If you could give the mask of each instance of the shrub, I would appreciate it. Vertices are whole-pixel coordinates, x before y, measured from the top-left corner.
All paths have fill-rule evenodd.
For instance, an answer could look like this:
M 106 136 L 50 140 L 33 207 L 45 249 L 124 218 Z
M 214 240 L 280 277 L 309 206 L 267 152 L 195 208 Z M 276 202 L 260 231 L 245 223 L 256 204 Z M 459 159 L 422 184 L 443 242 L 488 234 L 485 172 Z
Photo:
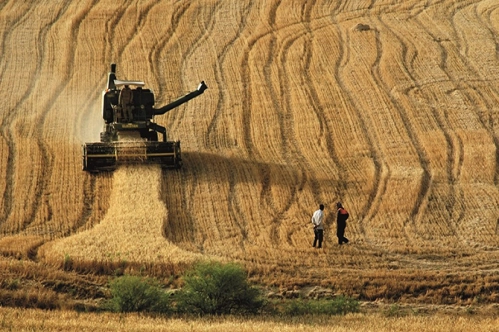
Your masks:
M 260 292 L 248 284 L 246 274 L 242 267 L 233 263 L 223 264 L 216 262 L 209 262 L 198 264 L 184 276 L 184 286 L 177 294 L 177 307 L 179 312 L 188 312 L 202 314 L 226 314 L 257 313 L 264 303 L 260 298 Z
M 63 266 L 63 270 L 68 271 L 70 271 L 73 267 L 73 261 L 69 254 L 66 253 L 64 257 Z
M 117 312 L 138 312 L 142 311 L 155 312 L 169 312 L 170 304 L 168 294 L 161 289 L 158 282 L 153 279 L 143 278 L 135 276 L 127 276 L 127 275 L 115 279 L 110 282 L 110 287 L 112 298 L 104 304 L 104 310 L 105 309 Z

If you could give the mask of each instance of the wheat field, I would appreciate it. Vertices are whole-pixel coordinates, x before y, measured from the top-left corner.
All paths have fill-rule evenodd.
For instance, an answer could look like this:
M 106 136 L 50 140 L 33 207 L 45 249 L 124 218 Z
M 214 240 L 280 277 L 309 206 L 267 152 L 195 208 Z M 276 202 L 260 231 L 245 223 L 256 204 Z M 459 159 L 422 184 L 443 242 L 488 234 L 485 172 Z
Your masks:
M 383 299 L 427 303 L 468 304 L 499 301 L 499 160 L 497 152 L 499 145 L 499 4 L 492 0 L 361 0 L 161 1 L 145 0 L 21 1 L 8 0 L 0 2 L 0 204 L 0 252 L 5 260 L 13 257 L 51 266 L 62 266 L 68 259 L 87 268 L 107 261 L 156 266 L 155 274 L 165 266 L 185 266 L 201 258 L 242 262 L 254 282 L 277 289 L 301 291 L 318 286 L 365 300 Z M 88 174 L 82 171 L 82 143 L 98 141 L 102 126 L 101 97 L 110 63 L 117 63 L 117 78 L 142 81 L 155 92 L 157 105 L 163 105 L 192 90 L 204 79 L 209 88 L 205 93 L 155 120 L 167 128 L 169 139 L 181 140 L 184 166 L 181 170 L 162 170 L 155 166 L 124 166 L 111 173 Z M 311 215 L 321 202 L 327 207 L 324 249 L 312 249 Z M 346 234 L 351 243 L 343 247 L 336 244 L 335 203 L 340 200 L 350 213 Z
M 350 314 L 344 317 L 300 318 L 295 318 L 291 320 L 264 318 L 243 319 L 236 317 L 220 317 L 198 318 L 189 320 L 178 318 L 150 317 L 136 314 L 120 315 L 105 313 L 80 313 L 64 311 L 58 312 L 24 309 L 0 308 L 0 314 L 3 318 L 0 322 L 0 329 L 4 331 L 18 330 L 23 331 L 153 331 L 202 331 L 209 332 L 232 331 L 237 330 L 242 332 L 263 331 L 301 331 L 338 332 L 357 331 L 361 332 L 380 331 L 405 331 L 409 332 L 430 331 L 450 331 L 463 332 L 474 330 L 478 327 L 480 331 L 497 331 L 498 318 L 486 317 L 479 319 L 472 316 L 456 318 L 452 316 L 440 315 L 429 317 L 407 317 L 402 319 L 375 315 Z

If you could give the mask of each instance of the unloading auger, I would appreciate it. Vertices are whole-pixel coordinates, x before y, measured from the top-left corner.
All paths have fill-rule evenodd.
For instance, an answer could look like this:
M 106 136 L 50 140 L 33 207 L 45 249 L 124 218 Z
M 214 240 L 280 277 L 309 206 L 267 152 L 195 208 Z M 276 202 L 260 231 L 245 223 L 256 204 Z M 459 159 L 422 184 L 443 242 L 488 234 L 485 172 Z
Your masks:
M 83 144 L 83 170 L 91 172 L 106 171 L 113 171 L 119 164 L 142 163 L 158 164 L 165 168 L 180 168 L 182 165 L 180 141 L 168 141 L 165 127 L 161 126 L 154 122 L 154 116 L 163 114 L 177 107 L 202 94 L 208 88 L 202 80 L 197 89 L 160 108 L 154 108 L 155 101 L 153 92 L 149 89 L 144 89 L 145 82 L 139 81 L 116 80 L 116 64 L 111 64 L 111 69 L 108 75 L 107 88 L 103 93 L 102 104 L 102 114 L 104 122 L 104 131 L 100 133 L 100 142 Z M 158 134 L 161 134 L 161 140 L 158 140 Z

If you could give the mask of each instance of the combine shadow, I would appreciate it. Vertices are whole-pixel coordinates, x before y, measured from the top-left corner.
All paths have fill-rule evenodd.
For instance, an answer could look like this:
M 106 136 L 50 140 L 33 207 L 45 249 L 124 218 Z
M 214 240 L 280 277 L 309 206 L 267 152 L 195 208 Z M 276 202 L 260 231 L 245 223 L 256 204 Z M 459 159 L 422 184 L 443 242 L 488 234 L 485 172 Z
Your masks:
M 229 196 L 233 194 L 231 188 L 242 183 L 255 184 L 261 187 L 260 198 L 270 194 L 271 187 L 280 186 L 289 186 L 296 190 L 297 183 L 303 183 L 303 173 L 294 165 L 288 165 L 247 160 L 239 157 L 226 157 L 210 153 L 182 152 L 183 166 L 180 170 L 163 170 L 160 198 L 165 204 L 168 210 L 168 214 L 163 227 L 163 234 L 165 238 L 185 249 L 202 252 L 202 243 L 194 243 L 195 235 L 196 230 L 195 217 L 197 207 L 192 196 L 198 189 L 199 184 L 215 184 L 226 183 L 229 188 Z M 221 199 L 231 201 L 231 197 L 213 197 L 213 200 Z M 214 191 L 212 195 L 218 195 Z
M 235 184 L 243 182 L 257 183 L 267 180 L 268 175 L 272 175 L 272 181 L 273 185 L 288 185 L 290 177 L 296 178 L 300 172 L 295 166 L 268 162 L 262 162 L 245 159 L 238 157 L 226 157 L 210 153 L 205 153 L 183 152 L 182 157 L 184 165 L 179 171 L 187 174 L 192 172 L 195 177 L 202 181 L 213 181 L 217 182 L 222 179 L 229 180 Z

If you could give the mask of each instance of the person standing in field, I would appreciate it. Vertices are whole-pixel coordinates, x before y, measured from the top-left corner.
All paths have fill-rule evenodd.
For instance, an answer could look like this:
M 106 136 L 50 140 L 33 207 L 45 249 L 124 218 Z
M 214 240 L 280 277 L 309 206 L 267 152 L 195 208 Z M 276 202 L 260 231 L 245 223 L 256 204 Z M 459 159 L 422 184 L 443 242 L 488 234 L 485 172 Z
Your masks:
M 315 235 L 313 243 L 313 248 L 314 246 L 315 248 L 318 243 L 318 248 L 322 248 L 323 236 L 324 229 L 323 225 L 324 217 L 324 205 L 320 203 L 319 208 L 319 209 L 314 212 L 312 218 L 312 222 L 314 229 L 314 235 Z
M 337 211 L 337 232 L 338 242 L 341 246 L 344 243 L 348 243 L 349 241 L 344 235 L 346 226 L 346 222 L 349 216 L 349 214 L 347 210 L 343 207 L 341 202 L 338 202 L 337 205 L 338 210 Z

